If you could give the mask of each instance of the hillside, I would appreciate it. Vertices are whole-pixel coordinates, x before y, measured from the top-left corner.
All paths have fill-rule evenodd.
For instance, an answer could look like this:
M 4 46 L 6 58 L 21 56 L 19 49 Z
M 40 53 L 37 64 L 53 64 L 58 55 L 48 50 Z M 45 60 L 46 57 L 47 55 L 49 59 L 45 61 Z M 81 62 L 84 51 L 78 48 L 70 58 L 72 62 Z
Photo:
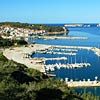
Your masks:
M 67 87 L 67 85 L 63 82 L 58 79 L 59 80 L 55 80 L 53 79 L 48 77 L 42 73 L 36 70 L 29 68 L 28 68 L 21 64 L 19 64 L 15 62 L 8 60 L 4 57 L 2 53 L 0 53 L 0 100 L 100 100 L 94 97 L 90 94 L 79 94 L 75 92 L 72 88 Z

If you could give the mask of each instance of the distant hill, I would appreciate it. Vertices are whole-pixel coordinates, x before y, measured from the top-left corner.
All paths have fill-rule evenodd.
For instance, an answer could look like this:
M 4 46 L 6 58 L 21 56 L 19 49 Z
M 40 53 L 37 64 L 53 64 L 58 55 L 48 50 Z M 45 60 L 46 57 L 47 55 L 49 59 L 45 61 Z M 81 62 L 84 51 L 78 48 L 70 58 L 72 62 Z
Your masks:
M 13 22 L 1 22 L 0 25 L 1 27 L 2 25 L 9 26 L 19 28 L 26 28 L 36 30 L 45 30 L 47 32 L 63 32 L 68 31 L 68 29 L 64 30 L 66 29 L 61 26 L 50 26 L 42 24 L 31 24 L 27 23 Z

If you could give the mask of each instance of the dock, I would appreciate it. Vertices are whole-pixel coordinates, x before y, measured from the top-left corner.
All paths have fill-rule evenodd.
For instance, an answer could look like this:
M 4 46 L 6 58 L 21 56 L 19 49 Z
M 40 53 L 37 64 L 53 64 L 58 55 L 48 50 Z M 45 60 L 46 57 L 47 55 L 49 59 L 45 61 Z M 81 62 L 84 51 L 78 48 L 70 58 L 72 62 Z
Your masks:
M 55 74 L 45 74 L 50 77 L 55 77 L 57 75 Z
M 96 55 L 99 56 L 100 56 L 100 49 L 95 47 L 91 49 L 94 53 L 95 52 Z
M 52 45 L 52 48 L 55 49 L 55 48 L 60 49 L 85 49 L 90 50 L 94 47 L 81 46 L 64 46 Z
M 75 49 L 59 49 L 55 48 L 57 49 L 53 49 L 57 51 L 62 51 L 67 52 L 65 51 L 70 52 L 77 52 L 79 50 Z
M 67 60 L 67 58 L 65 57 L 60 57 L 58 58 L 42 58 L 46 61 L 47 60 Z
M 47 52 L 47 54 L 54 54 L 65 55 L 69 55 L 76 56 L 78 54 L 76 53 L 71 53 L 73 52 L 68 53 L 62 52 L 57 52 L 49 51 L 51 52 Z
M 65 82 L 68 86 L 69 87 L 100 87 L 100 81 L 99 81 L 97 76 L 95 76 L 95 80 L 93 81 L 92 81 L 89 79 L 85 80 L 85 79 L 77 81 L 75 81 L 71 79 L 69 81 L 69 78 L 65 78 Z
M 57 64 L 53 64 L 45 65 L 46 70 L 49 71 L 47 70 L 54 71 L 56 67 L 58 69 L 62 68 L 73 69 L 77 68 L 88 67 L 92 65 L 89 63 L 81 63 L 69 64 L 64 64 L 58 63 L 60 64 L 55 63 Z
M 94 52 L 97 56 L 100 56 L 100 49 L 96 47 L 83 46 L 59 46 L 55 45 L 57 46 L 53 45 L 50 47 L 53 49 L 81 49 L 90 50 Z
M 100 87 L 100 81 L 97 82 L 93 81 L 74 81 L 72 82 L 67 82 L 65 83 L 69 86 L 67 87 Z
M 67 78 L 65 78 L 65 82 L 68 86 L 69 87 L 100 87 L 100 81 L 99 81 L 97 76 L 96 75 L 95 80 L 91 81 L 90 79 L 85 80 L 85 79 L 77 81 L 75 81 L 71 79 L 70 80 Z

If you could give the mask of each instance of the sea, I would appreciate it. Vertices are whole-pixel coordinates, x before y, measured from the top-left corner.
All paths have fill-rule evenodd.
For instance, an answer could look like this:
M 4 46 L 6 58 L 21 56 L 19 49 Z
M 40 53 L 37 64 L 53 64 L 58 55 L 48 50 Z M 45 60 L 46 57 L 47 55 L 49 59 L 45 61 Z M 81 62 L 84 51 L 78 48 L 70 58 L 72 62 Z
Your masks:
M 59 61 L 46 61 L 46 64 L 65 63 L 63 64 L 71 63 L 75 63 L 75 59 L 76 57 L 76 62 L 78 63 L 83 62 L 87 62 L 91 64 L 91 66 L 89 67 L 85 67 L 77 69 L 67 69 L 63 68 L 59 69 L 56 68 L 54 72 L 48 72 L 51 73 L 56 74 L 56 77 L 54 77 L 55 79 L 59 78 L 65 80 L 66 77 L 70 79 L 77 80 L 84 80 L 82 79 L 86 80 L 90 79 L 91 80 L 95 80 L 95 76 L 99 77 L 98 78 L 99 81 L 100 79 L 100 57 L 99 57 L 93 52 L 92 51 L 79 49 L 77 55 L 78 56 L 74 56 L 62 55 L 64 54 L 60 55 L 54 54 L 56 55 L 45 54 L 37 53 L 31 56 L 34 58 L 35 57 L 48 57 L 46 58 L 54 57 L 52 58 L 57 57 L 66 57 L 70 60 L 62 61 L 62 60 L 58 62 Z M 100 27 L 97 27 L 97 24 L 91 24 L 91 26 L 89 27 L 67 27 L 69 31 L 69 33 L 68 34 L 64 34 L 64 36 L 74 36 L 78 37 L 76 36 L 83 37 L 88 37 L 88 39 L 86 40 L 61 40 L 63 39 L 50 40 L 38 39 L 30 38 L 29 37 L 28 42 L 33 42 L 33 41 L 39 44 L 47 44 L 52 45 L 69 46 L 83 46 L 96 47 L 100 48 Z M 100 96 L 100 87 L 88 87 L 90 88 L 85 88 L 86 93 L 87 92 L 90 92 L 94 94 L 95 95 Z M 47 24 L 45 25 L 52 26 L 64 26 L 64 24 Z M 84 92 L 84 88 L 76 88 L 76 91 L 82 93 Z

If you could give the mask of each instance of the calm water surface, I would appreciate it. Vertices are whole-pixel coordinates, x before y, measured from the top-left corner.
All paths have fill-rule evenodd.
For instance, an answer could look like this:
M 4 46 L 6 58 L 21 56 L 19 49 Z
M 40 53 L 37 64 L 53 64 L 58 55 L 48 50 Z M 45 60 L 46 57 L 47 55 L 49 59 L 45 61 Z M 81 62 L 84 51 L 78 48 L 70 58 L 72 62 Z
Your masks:
M 56 77 L 54 78 L 60 78 L 65 79 L 67 76 L 69 79 L 78 80 L 89 79 L 94 80 L 94 77 L 97 76 L 98 76 L 99 81 L 100 79 L 100 57 L 98 57 L 98 56 L 93 53 L 95 52 L 84 50 L 78 50 L 78 53 L 76 57 L 76 61 L 79 62 L 88 62 L 92 65 L 90 67 L 77 69 L 69 69 L 61 68 L 60 70 L 56 69 L 55 68 L 55 72 L 52 72 L 56 74 Z M 99 47 L 100 45 L 100 28 L 95 27 L 91 27 L 89 28 L 67 28 L 69 29 L 69 33 L 68 36 L 76 36 L 87 37 L 90 39 L 86 40 L 51 40 L 35 39 L 29 39 L 28 42 L 36 41 L 34 42 L 41 44 L 59 45 L 70 46 L 68 45 L 77 46 L 90 46 Z M 36 54 L 32 56 L 35 57 L 64 57 L 65 55 L 53 55 L 45 54 L 47 55 L 41 54 Z M 75 56 L 68 56 L 66 55 L 66 57 L 70 60 L 66 61 L 58 61 L 61 63 L 71 63 L 71 58 L 73 63 L 75 62 Z M 90 92 L 95 93 L 94 90 L 96 90 L 96 95 L 100 95 L 100 88 L 87 88 L 87 91 L 92 91 Z M 46 64 L 54 64 L 57 62 L 55 61 L 47 61 Z M 77 91 L 81 91 L 82 93 L 83 89 L 77 89 Z

